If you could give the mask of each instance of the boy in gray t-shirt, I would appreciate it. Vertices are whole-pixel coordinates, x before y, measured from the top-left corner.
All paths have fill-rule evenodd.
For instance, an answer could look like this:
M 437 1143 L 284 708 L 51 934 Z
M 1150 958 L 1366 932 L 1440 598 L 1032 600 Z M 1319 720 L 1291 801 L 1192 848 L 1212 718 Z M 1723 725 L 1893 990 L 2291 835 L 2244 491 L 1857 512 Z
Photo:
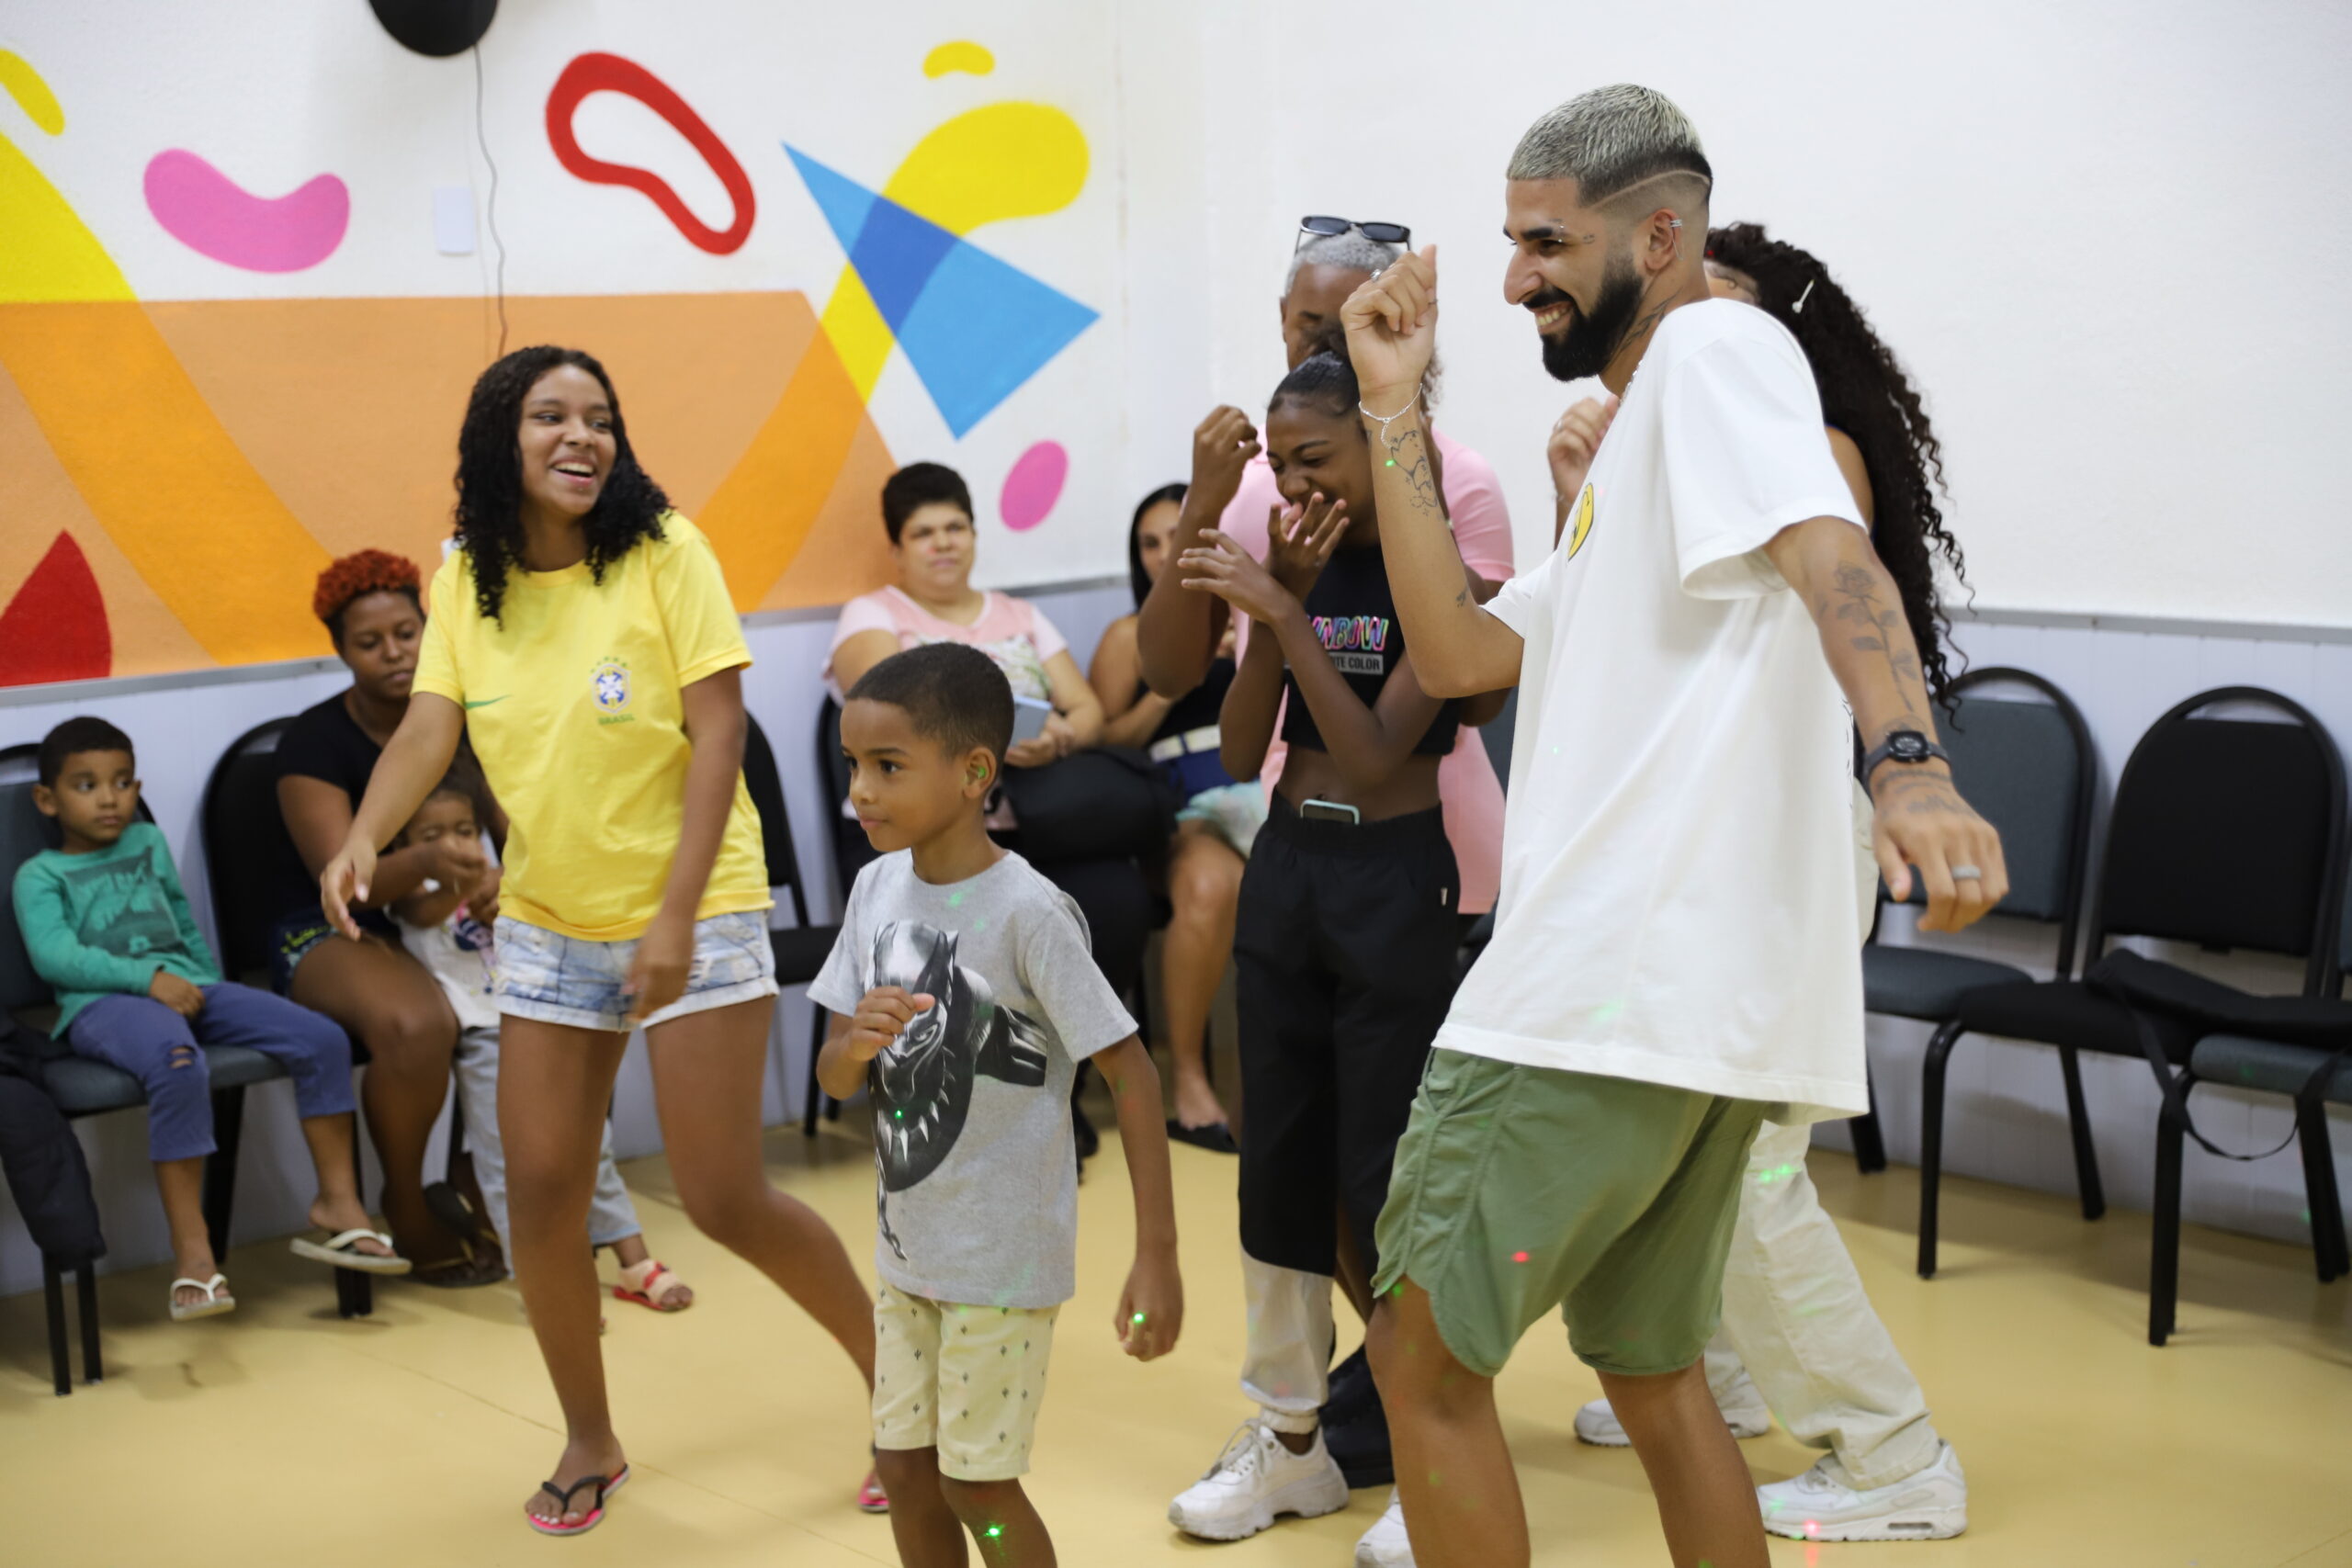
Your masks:
M 875 1438 L 902 1563 L 961 1562 L 967 1530 L 992 1565 L 1051 1562 L 1051 1540 L 1022 1489 L 1058 1307 L 1075 1292 L 1076 1168 L 1068 1104 L 1078 1061 L 1094 1059 L 1114 1093 L 1136 1203 L 1137 1247 L 1114 1323 L 1128 1354 L 1148 1361 L 1174 1348 L 1182 1314 L 1166 1136 L 1157 1074 L 1129 1017 L 1092 961 L 1076 903 L 986 834 L 983 814 L 1013 727 L 1011 689 L 988 656 L 958 644 L 914 648 L 879 662 L 849 692 L 841 721 L 854 811 L 881 858 L 858 876 L 835 947 L 809 993 L 837 1016 L 818 1064 L 820 1083 L 838 1098 L 866 1086 L 875 1109 L 878 1219 Z

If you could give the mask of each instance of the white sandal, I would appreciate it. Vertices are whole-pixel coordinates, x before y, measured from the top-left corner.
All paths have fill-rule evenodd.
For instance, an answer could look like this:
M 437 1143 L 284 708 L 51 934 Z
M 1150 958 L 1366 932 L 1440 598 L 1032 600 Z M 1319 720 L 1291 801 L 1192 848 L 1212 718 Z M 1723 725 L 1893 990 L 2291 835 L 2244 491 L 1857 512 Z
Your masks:
M 171 1318 L 175 1322 L 222 1314 L 233 1311 L 237 1304 L 227 1290 L 227 1282 L 223 1274 L 217 1272 L 207 1281 L 188 1277 L 175 1279 L 171 1283 L 167 1300 Z M 177 1299 L 177 1292 L 182 1286 L 204 1292 L 204 1301 L 184 1303 Z
M 365 1227 L 356 1227 L 336 1234 L 322 1244 L 306 1236 L 294 1238 L 289 1249 L 298 1256 L 343 1269 L 381 1275 L 407 1274 L 412 1269 L 412 1261 L 394 1253 L 388 1256 L 359 1252 L 356 1243 L 372 1238 L 390 1250 L 395 1246 L 388 1235 Z

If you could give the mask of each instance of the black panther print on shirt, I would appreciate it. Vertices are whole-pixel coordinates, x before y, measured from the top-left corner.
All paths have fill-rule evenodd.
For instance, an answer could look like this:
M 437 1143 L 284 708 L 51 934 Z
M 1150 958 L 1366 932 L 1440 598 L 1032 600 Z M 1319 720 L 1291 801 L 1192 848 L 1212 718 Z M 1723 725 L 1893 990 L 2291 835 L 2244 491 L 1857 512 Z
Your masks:
M 875 936 L 870 987 L 894 986 L 935 998 L 869 1066 L 869 1089 L 876 1107 L 879 1175 L 877 1202 L 882 1235 L 900 1259 L 907 1256 L 888 1222 L 888 1193 L 906 1190 L 934 1172 L 956 1145 L 968 1115 L 975 1079 L 982 1075 L 1017 1086 L 1042 1087 L 1046 1076 L 1046 1033 L 1034 1020 L 1015 1010 L 998 1004 L 987 978 L 956 963 L 956 936 L 923 922 L 894 921 L 884 925 Z

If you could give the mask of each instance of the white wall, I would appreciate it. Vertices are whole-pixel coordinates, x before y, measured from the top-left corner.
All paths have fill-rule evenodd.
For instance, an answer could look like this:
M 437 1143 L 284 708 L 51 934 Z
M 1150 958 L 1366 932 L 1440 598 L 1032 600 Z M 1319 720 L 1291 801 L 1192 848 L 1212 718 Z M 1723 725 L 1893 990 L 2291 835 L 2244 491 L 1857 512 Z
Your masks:
M 213 936 L 209 877 L 198 832 L 199 801 L 209 769 L 238 735 L 267 719 L 297 712 L 347 684 L 339 664 L 324 670 L 281 667 L 265 679 L 224 682 L 215 678 L 172 684 L 90 682 L 60 689 L 56 700 L 30 701 L 37 689 L 0 696 L 0 746 L 36 739 L 72 712 L 99 712 L 133 736 L 151 807 L 169 840 L 200 924 Z M 827 922 L 839 908 L 813 737 L 822 694 L 816 678 L 831 636 L 831 615 L 760 616 L 746 630 L 756 665 L 746 680 L 746 703 L 776 752 L 799 862 L 810 885 L 813 919 Z M 300 1230 L 314 1184 L 288 1082 L 277 1081 L 249 1090 L 234 1221 L 234 1236 L 246 1241 Z M 167 1239 L 147 1156 L 145 1112 L 133 1111 L 82 1120 L 74 1124 L 88 1156 L 110 1250 L 107 1268 L 135 1268 L 168 1257 Z M 763 1120 L 773 1125 L 799 1112 L 811 1014 L 803 991 L 794 988 L 778 1002 L 763 1106 Z M 1029 594 L 1077 649 L 1090 653 L 1108 622 L 1133 607 L 1124 583 L 1047 590 Z M 661 1141 L 641 1036 L 631 1043 L 615 1095 L 616 1147 L 623 1158 L 657 1151 Z M 0 1202 L 0 1295 L 38 1286 L 40 1264 L 12 1198 Z M 437 1173 L 447 1145 L 437 1134 L 425 1170 Z M 368 1149 L 369 1193 L 378 1191 L 379 1169 Z
M 1311 211 L 1399 220 L 1441 246 L 1446 390 L 1440 419 L 1497 464 L 1517 519 L 1521 562 L 1549 541 L 1544 433 L 1578 389 L 1545 378 L 1525 318 L 1500 300 L 1502 168 L 1534 116 L 1583 88 L 1629 79 L 1667 90 L 1695 118 L 1718 174 L 1716 218 L 1757 220 L 1820 254 L 1863 304 L 1924 389 L 1951 459 L 1954 519 L 1983 604 L 1998 607 L 2352 626 L 2352 547 L 2335 480 L 2352 383 L 2352 311 L 2329 273 L 2352 243 L 2352 97 L 2340 80 L 2352 51 L 2352 7 L 2322 4 L 2082 3 L 1911 6 L 1835 0 L 1569 7 L 1537 0 L 1435 7 L 1395 0 L 1297 0 L 1277 6 L 1210 0 L 1192 51 L 1156 32 L 1129 73 L 1134 156 L 1169 162 L 1164 209 L 1139 186 L 1131 199 L 1133 235 L 1164 249 L 1134 264 L 1140 293 L 1130 339 L 1141 377 L 1175 378 L 1203 412 L 1213 400 L 1261 409 L 1282 369 L 1272 309 L 1298 216 Z M 1148 126 L 1160 126 L 1185 152 L 1151 153 Z M 1197 338 L 1206 330 L 1210 387 L 1196 389 Z M 1174 459 L 1179 428 L 1146 435 Z

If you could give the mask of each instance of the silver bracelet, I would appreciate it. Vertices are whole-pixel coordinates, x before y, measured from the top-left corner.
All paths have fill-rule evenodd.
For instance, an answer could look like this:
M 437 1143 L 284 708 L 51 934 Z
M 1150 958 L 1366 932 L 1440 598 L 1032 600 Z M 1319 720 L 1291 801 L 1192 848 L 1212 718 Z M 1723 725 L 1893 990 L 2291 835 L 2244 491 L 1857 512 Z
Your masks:
M 1380 440 L 1386 445 L 1388 426 L 1412 411 L 1421 403 L 1421 394 L 1417 390 L 1413 397 L 1395 413 L 1385 418 L 1375 413 L 1360 400 L 1359 412 L 1380 426 Z M 1385 459 L 1385 466 L 1396 467 L 1396 459 L 1392 457 Z

